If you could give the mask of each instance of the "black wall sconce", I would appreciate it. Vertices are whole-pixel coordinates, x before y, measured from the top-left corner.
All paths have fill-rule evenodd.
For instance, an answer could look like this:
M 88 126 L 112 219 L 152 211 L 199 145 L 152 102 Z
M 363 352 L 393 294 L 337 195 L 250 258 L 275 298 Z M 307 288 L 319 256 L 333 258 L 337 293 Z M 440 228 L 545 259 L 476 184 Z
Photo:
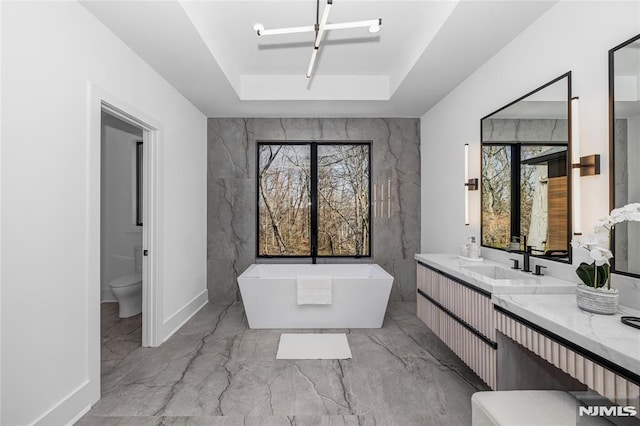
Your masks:
M 478 190 L 478 178 L 470 178 L 472 179 L 468 179 L 466 183 L 464 184 L 467 188 L 469 190 Z

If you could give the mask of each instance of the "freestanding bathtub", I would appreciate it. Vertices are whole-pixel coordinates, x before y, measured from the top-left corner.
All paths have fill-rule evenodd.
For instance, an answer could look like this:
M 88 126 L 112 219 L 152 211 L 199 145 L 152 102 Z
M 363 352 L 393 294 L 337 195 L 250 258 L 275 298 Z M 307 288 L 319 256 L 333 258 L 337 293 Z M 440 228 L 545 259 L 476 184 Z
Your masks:
M 237 278 L 249 326 L 253 329 L 288 328 L 381 328 L 394 278 L 378 265 L 374 264 L 252 264 Z M 297 276 L 306 276 L 332 276 L 332 305 L 297 305 Z

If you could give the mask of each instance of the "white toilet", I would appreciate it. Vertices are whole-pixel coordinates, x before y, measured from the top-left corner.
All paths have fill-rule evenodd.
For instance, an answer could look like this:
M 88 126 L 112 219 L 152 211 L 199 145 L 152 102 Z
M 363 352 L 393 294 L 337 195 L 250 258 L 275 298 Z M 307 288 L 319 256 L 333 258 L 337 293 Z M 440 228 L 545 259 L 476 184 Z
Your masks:
M 137 245 L 134 249 L 135 274 L 122 276 L 117 278 L 110 282 L 110 287 L 112 292 L 119 304 L 119 318 L 127 318 L 136 315 L 142 312 L 142 248 Z

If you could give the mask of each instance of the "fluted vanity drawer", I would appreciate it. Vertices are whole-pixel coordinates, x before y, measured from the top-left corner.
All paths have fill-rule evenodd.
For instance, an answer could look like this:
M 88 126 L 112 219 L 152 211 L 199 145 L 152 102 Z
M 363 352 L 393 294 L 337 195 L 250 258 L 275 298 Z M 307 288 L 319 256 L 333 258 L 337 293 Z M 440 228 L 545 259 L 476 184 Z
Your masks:
M 490 294 L 435 270 L 418 262 L 417 269 L 417 288 L 423 292 L 444 308 L 475 329 L 490 340 L 495 342 L 495 314 Z
M 496 350 L 487 340 L 483 339 L 450 314 L 426 298 L 419 296 L 417 302 L 417 315 L 433 332 L 442 341 L 492 389 L 496 387 Z
M 469 285 L 425 265 L 417 263 L 417 316 L 466 364 L 491 388 L 495 390 L 496 382 L 496 367 L 495 314 L 489 293 L 476 289 Z
M 640 383 L 636 383 L 624 374 L 607 367 L 604 362 L 600 362 L 591 354 L 570 348 L 559 338 L 553 336 L 544 331 L 540 331 L 523 323 L 511 314 L 500 310 L 496 312 L 497 330 L 515 342 L 519 344 L 611 401 L 623 406 L 631 405 L 635 407 L 640 407 Z

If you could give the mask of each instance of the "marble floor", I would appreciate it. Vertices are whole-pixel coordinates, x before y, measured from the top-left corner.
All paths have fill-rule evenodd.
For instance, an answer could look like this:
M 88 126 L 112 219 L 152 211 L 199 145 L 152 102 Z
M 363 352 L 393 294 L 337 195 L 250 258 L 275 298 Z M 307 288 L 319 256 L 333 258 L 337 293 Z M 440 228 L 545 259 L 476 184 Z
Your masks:
M 112 373 L 115 368 L 130 354 L 137 349 L 141 348 L 142 334 L 142 314 L 122 319 L 118 315 L 118 303 L 101 303 L 101 375 L 103 378 Z
M 102 397 L 77 425 L 287 425 L 327 425 L 469 425 L 471 421 L 471 396 L 475 391 L 487 389 L 480 379 L 428 330 L 415 315 L 415 303 L 390 303 L 382 329 L 311 330 L 315 332 L 346 332 L 353 356 L 351 360 L 275 360 L 279 337 L 282 332 L 301 332 L 309 330 L 249 330 L 241 302 L 228 305 L 207 305 L 164 344 L 157 348 L 132 348 L 128 339 L 111 340 L 108 356 L 103 356 Z M 117 361 L 114 354 L 125 354 Z

